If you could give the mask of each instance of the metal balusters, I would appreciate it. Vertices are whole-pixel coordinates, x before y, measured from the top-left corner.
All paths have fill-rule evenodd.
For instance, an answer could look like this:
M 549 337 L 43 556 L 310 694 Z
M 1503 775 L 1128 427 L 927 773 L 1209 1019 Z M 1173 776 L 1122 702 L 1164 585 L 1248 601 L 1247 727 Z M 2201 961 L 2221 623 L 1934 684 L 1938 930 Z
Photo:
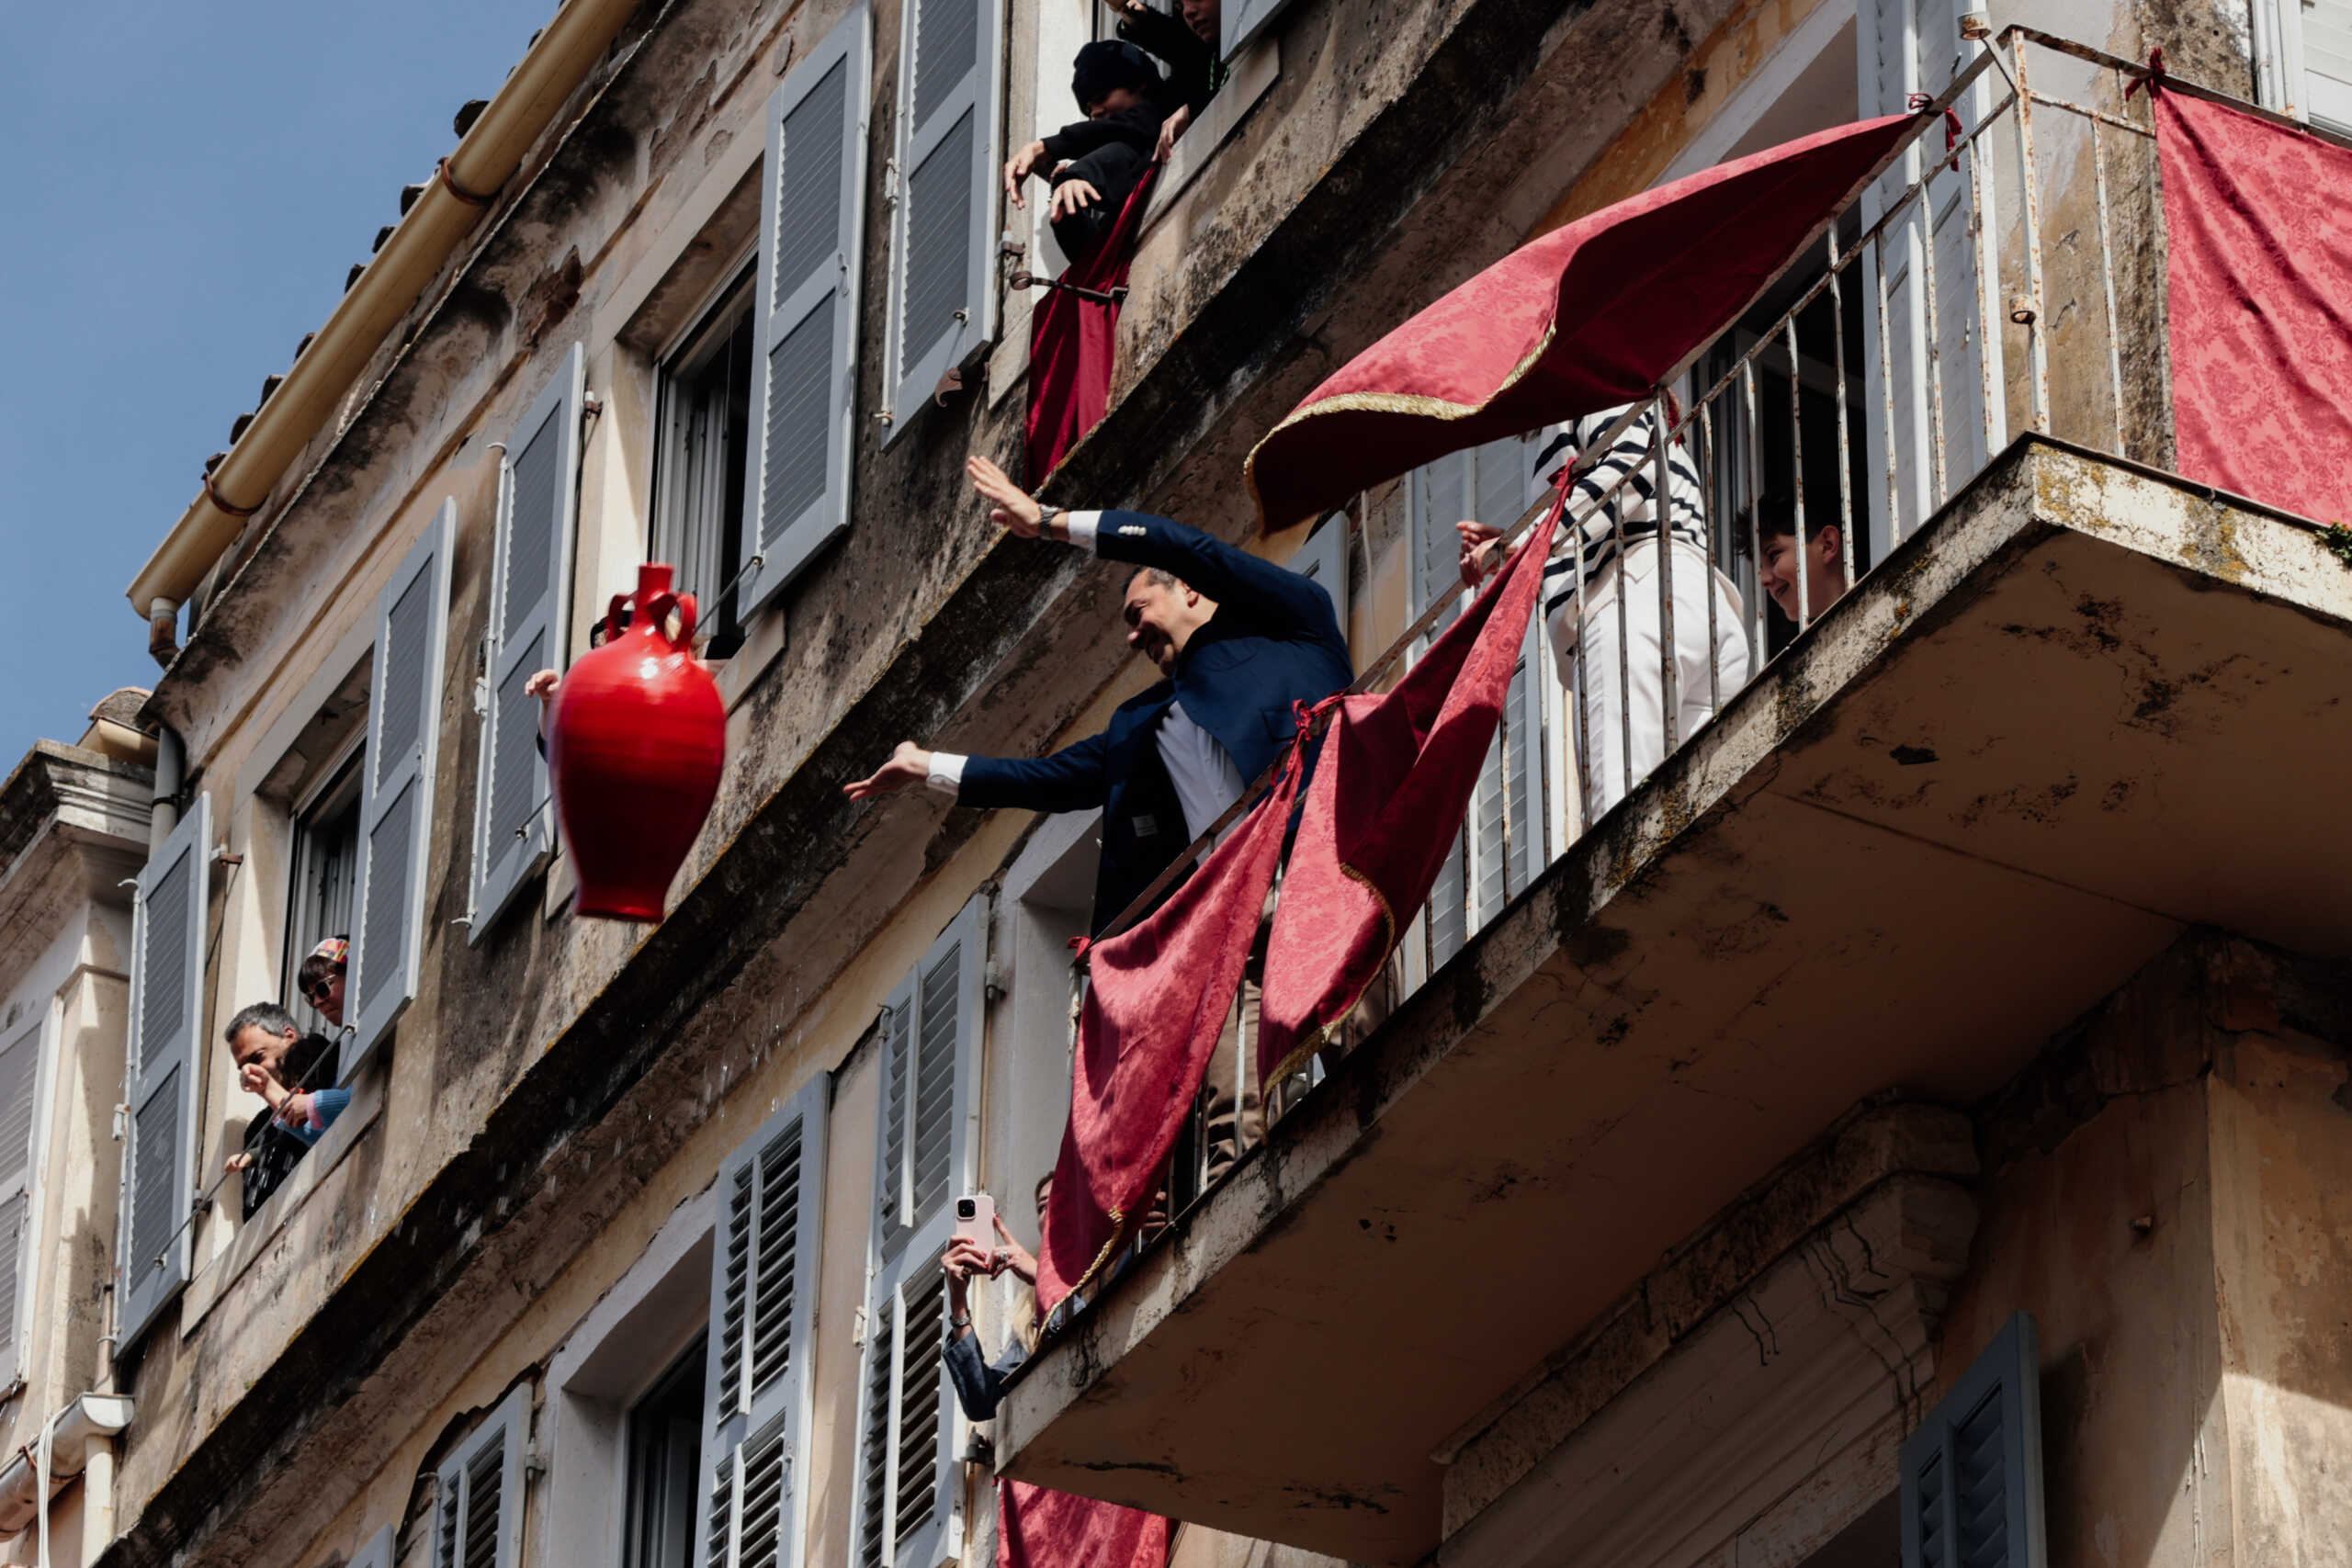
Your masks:
M 2031 127 L 2032 96 L 2028 81 L 2024 39 L 2013 31 L 2010 36 L 2020 169 L 2020 209 L 2027 293 L 2020 311 L 2011 312 L 2027 329 L 2031 428 L 2045 434 L 2050 432 L 2049 383 L 2043 325 L 2043 279 L 2041 274 L 2037 180 Z

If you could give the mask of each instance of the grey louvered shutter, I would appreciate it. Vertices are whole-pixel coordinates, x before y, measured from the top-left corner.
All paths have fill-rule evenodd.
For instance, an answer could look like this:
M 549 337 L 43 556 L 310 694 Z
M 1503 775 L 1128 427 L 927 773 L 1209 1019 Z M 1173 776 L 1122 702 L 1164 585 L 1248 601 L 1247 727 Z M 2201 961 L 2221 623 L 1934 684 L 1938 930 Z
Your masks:
M 769 99 L 756 308 L 758 351 L 752 382 L 741 558 L 763 563 L 743 582 L 739 613 L 748 618 L 850 522 L 859 334 L 858 321 L 871 80 L 871 17 L 860 3 L 792 73 Z
M 531 1413 L 530 1385 L 518 1384 L 437 1469 L 433 1515 L 431 1568 L 519 1568 L 525 1477 L 523 1459 Z
M 396 1568 L 395 1554 L 394 1528 L 388 1524 L 379 1528 L 358 1551 L 350 1561 L 347 1568 Z
M 876 1190 L 875 1253 L 879 1258 L 895 1258 L 919 1235 L 927 1235 L 949 1211 L 948 1198 L 968 1179 L 980 1010 L 980 950 L 984 901 L 977 897 L 966 907 L 892 996 L 883 1021 L 883 1076 Z
M 19 1305 L 27 1293 L 23 1275 L 24 1259 L 32 1250 L 28 1244 L 31 1212 L 33 1152 L 41 1025 L 39 1021 L 0 1049 L 0 1390 L 11 1386 L 22 1366 Z
M 959 1478 L 961 1416 L 944 1372 L 942 1354 L 947 1318 L 945 1281 L 938 1256 L 953 1226 L 941 1224 L 936 1245 L 907 1250 L 879 1279 L 870 1297 L 861 1383 L 858 1461 L 855 1475 L 856 1568 L 934 1568 L 962 1554 L 963 1501 Z
M 795 1482 L 796 1457 L 805 1446 L 811 1394 L 808 1360 L 813 1333 L 830 1080 L 820 1074 L 724 1162 L 717 1180 L 721 1208 L 713 1255 L 706 1455 L 712 1456 L 714 1484 L 702 1545 L 707 1568 L 784 1563 L 794 1559 L 805 1519 L 804 1495 Z
M 584 385 L 583 349 L 575 344 L 510 439 L 503 457 L 489 622 L 469 936 L 469 944 L 481 941 L 522 885 L 542 867 L 554 844 L 548 773 L 537 748 L 539 704 L 523 692 L 531 674 L 543 668 L 562 669 L 566 661 L 571 549 L 580 456 L 580 413 Z
M 349 964 L 347 1008 L 354 1030 L 342 1040 L 336 1083 L 347 1085 L 416 994 L 423 942 L 425 883 L 434 818 L 433 806 L 455 529 L 455 502 L 447 501 L 379 598 L 359 830 L 356 908 L 359 911 Z
M 2038 1332 L 2031 1314 L 2019 1311 L 1905 1442 L 1900 1456 L 1903 1568 L 2046 1568 L 2039 1383 Z
M 1288 4 L 1290 0 L 1224 0 L 1220 9 L 1220 52 L 1222 58 L 1229 60 L 1261 36 Z
M 1002 0 L 910 0 L 902 15 L 895 160 L 882 440 L 886 446 L 912 425 L 948 370 L 963 365 L 995 336 L 997 319 L 994 234 L 1002 92 Z
M 1345 636 L 1349 626 L 1349 520 L 1345 513 L 1335 513 L 1315 526 L 1287 566 L 1319 584 L 1331 597 L 1336 621 Z
M 209 902 L 209 796 L 199 791 L 185 816 L 137 879 L 127 1063 L 129 1116 L 119 1258 L 121 1340 L 126 1348 L 144 1332 L 188 1278 L 192 1251 L 187 1222 L 192 1213 L 197 1062 L 203 1031 L 204 941 Z

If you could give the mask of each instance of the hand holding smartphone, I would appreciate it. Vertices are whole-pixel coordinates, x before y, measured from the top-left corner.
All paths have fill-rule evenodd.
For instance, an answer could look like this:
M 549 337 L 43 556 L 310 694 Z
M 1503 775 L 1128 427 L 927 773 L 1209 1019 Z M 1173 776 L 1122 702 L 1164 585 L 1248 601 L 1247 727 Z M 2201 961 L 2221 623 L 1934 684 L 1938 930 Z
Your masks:
M 952 1239 L 970 1242 L 983 1250 L 992 1252 L 996 1246 L 995 1224 L 996 1209 L 992 1197 L 985 1192 L 977 1192 L 957 1197 L 955 1201 L 955 1223 Z

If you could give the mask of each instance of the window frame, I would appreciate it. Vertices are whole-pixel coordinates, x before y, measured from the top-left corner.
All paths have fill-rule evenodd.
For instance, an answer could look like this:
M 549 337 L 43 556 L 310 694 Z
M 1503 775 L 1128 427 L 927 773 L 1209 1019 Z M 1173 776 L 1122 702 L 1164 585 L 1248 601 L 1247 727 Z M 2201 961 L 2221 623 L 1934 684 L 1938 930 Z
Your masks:
M 470 1500 L 473 1472 L 480 1458 L 495 1447 L 500 1452 L 501 1483 L 492 1568 L 519 1568 L 526 1478 L 525 1460 L 532 1407 L 531 1383 L 526 1380 L 516 1384 L 436 1469 L 431 1518 L 429 1562 L 438 1568 L 445 1557 L 445 1531 L 453 1495 L 461 1518 Z M 455 1543 L 461 1553 L 463 1540 Z
M 365 718 L 288 816 L 289 834 L 280 995 L 290 998 L 288 1009 L 306 1030 L 331 1034 L 334 1029 L 299 991 L 297 977 L 301 962 L 319 942 L 338 934 L 348 935 L 356 908 L 357 846 L 364 785 L 363 771 L 368 725 Z M 348 855 L 341 913 L 344 930 L 333 930 L 333 915 L 322 916 L 314 931 L 303 907 L 311 901 L 308 887 L 318 871 L 317 819 L 328 814 L 349 818 Z
M 0 1166 L 0 1224 L 6 1224 L 6 1209 L 13 1203 L 17 1209 L 11 1267 L 0 1280 L 0 1290 L 6 1291 L 5 1334 L 0 1334 L 0 1393 L 22 1385 L 28 1338 L 25 1307 L 36 1283 L 37 1268 L 27 1261 L 40 1258 L 37 1225 L 46 1117 L 44 1111 L 51 1009 L 34 1008 L 32 1021 L 12 1040 L 0 1044 L 0 1058 L 18 1049 L 28 1052 L 23 1078 L 26 1129 L 21 1173 Z
M 674 563 L 677 591 L 696 594 L 706 632 L 706 658 L 725 659 L 741 645 L 751 615 L 738 612 L 743 594 L 729 588 L 741 569 L 750 467 L 752 403 L 759 363 L 758 278 L 761 250 L 755 241 L 655 362 L 656 389 L 650 509 L 645 557 Z M 742 369 L 746 403 L 741 447 L 729 447 L 722 437 L 719 453 L 693 457 L 686 451 L 695 412 L 684 405 L 704 401 L 714 361 L 722 360 L 738 331 L 748 335 Z M 737 510 L 729 517 L 726 502 L 730 479 L 740 487 Z

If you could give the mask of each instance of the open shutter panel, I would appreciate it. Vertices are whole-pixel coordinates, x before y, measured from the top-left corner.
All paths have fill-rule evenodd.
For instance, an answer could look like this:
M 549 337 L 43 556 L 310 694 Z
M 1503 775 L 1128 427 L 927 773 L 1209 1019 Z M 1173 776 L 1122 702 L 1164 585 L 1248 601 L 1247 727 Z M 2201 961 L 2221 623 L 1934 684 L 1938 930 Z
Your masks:
M 432 1568 L 518 1568 L 524 1481 L 522 1459 L 531 1411 L 529 1384 L 519 1384 L 438 1469 L 433 1519 Z
M 554 843 L 548 773 L 538 750 L 538 703 L 523 691 L 532 672 L 565 667 L 571 554 L 580 457 L 580 414 L 584 372 L 583 350 L 576 344 L 509 441 L 503 462 L 492 592 L 491 598 L 485 710 L 477 800 L 473 892 L 469 942 L 480 942 L 523 884 L 542 866 Z
M 1900 1452 L 1903 1568 L 2046 1568 L 2040 1415 L 2038 1333 L 2030 1314 L 2018 1312 L 1941 1402 L 1906 1438 Z
M 728 1159 L 718 1178 L 722 1210 L 711 1293 L 709 1414 L 705 1452 L 715 1457 L 705 1537 L 706 1568 L 783 1562 L 801 1530 L 800 1494 L 791 1469 L 808 1420 L 808 1348 L 811 1341 L 830 1081 L 820 1075 Z
M 1224 0 L 1220 12 L 1220 56 L 1228 61 L 1260 37 L 1287 6 L 1291 0 Z
M 979 1015 L 982 899 L 976 898 L 958 915 L 894 995 L 883 1017 L 883 1075 L 876 1194 L 876 1257 L 886 1259 L 900 1257 L 919 1235 L 940 1228 L 949 1211 L 947 1199 L 969 1179 L 969 1122 L 974 1111 Z M 932 1250 L 944 1246 L 944 1230 Z
M 421 962 L 425 877 L 430 846 L 443 672 L 445 669 L 455 505 L 447 502 L 379 599 L 364 775 L 356 905 L 360 913 L 350 966 L 349 1002 L 355 1032 L 343 1039 L 336 1082 L 348 1084 L 415 994 Z
M 128 1130 L 125 1155 L 123 1249 L 120 1259 L 121 1339 L 126 1348 L 141 1335 L 188 1278 L 192 1247 L 186 1224 L 193 1201 L 195 1080 L 202 1022 L 204 938 L 209 901 L 209 795 L 199 792 L 186 815 L 138 878 L 130 1009 Z
M 393 1527 L 389 1524 L 381 1527 L 352 1558 L 347 1568 L 396 1568 Z
M 26 1255 L 30 1210 L 32 1149 L 41 1025 L 37 1023 L 0 1049 L 0 1389 L 12 1384 L 20 1368 L 18 1305 L 25 1293 L 22 1268 Z
M 962 365 L 995 337 L 997 308 L 993 235 L 1001 114 L 1002 0 L 910 0 L 902 16 L 886 381 L 888 399 L 881 429 L 885 446 L 914 423 L 947 371 Z
M 757 289 L 758 354 L 752 384 L 741 558 L 762 560 L 741 587 L 739 614 L 747 617 L 789 581 L 850 520 L 858 342 L 857 325 L 871 85 L 871 12 L 861 3 L 788 75 L 769 100 Z
M 886 1276 L 871 1306 L 861 1388 L 856 1568 L 933 1568 L 961 1552 L 961 1495 L 956 1481 L 957 1418 L 940 1353 L 947 1316 L 944 1280 L 934 1251 Z
M 1321 585 L 1331 597 L 1336 620 L 1344 637 L 1349 629 L 1349 603 L 1348 567 L 1349 520 L 1345 513 L 1335 513 L 1317 524 L 1288 564 L 1290 569 Z

